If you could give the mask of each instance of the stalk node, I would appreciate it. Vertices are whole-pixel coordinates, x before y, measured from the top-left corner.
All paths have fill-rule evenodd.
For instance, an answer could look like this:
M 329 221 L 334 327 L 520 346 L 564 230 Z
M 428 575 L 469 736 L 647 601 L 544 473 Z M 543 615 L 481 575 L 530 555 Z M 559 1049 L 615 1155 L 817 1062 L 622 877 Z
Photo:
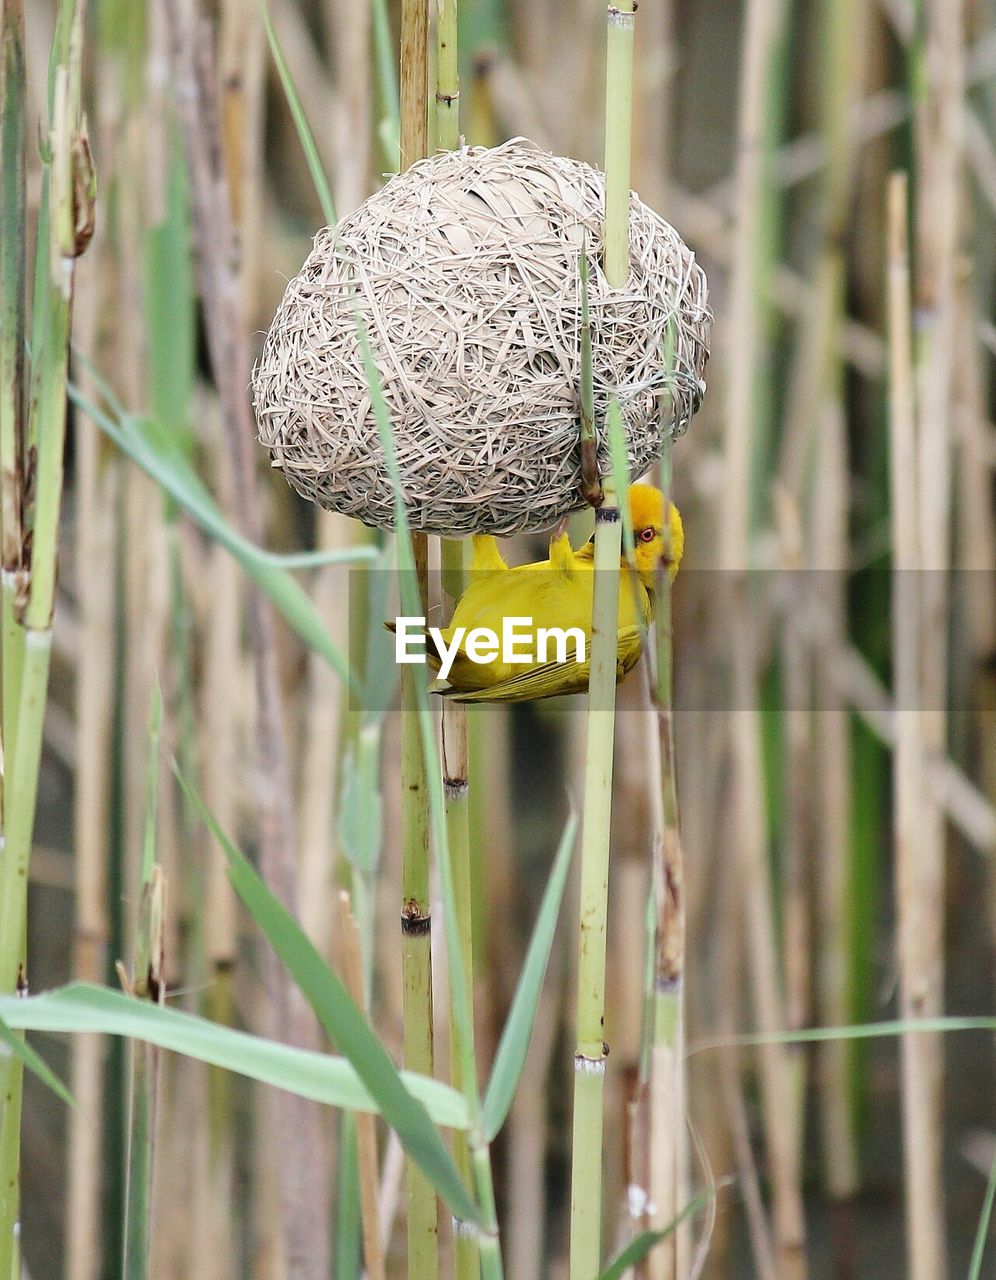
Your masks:
M 407 936 L 425 936 L 431 932 L 431 913 L 423 914 L 419 905 L 415 899 L 410 898 L 404 903 L 401 914 L 401 925 L 402 933 Z

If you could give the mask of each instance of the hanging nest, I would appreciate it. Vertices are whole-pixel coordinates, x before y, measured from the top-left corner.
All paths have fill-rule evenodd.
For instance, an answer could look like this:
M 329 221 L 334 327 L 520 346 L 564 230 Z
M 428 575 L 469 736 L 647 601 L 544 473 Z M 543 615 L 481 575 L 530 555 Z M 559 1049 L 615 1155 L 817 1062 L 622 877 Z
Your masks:
M 409 521 L 414 529 L 448 536 L 544 528 L 581 504 L 579 440 L 581 249 L 587 243 L 596 422 L 601 425 L 611 396 L 617 397 L 624 416 L 631 472 L 636 476 L 652 465 L 666 437 L 681 434 L 701 401 L 710 322 L 704 273 L 673 228 L 632 194 L 630 208 L 631 270 L 624 288 L 610 289 L 601 271 L 604 175 L 586 164 L 542 152 L 518 138 L 495 149 L 473 148 L 437 155 L 396 176 L 335 228 L 320 230 L 303 268 L 287 287 L 254 370 L 253 389 L 260 439 L 294 488 L 323 506 L 386 529 L 393 526 L 393 497 L 361 357 L 355 316 L 363 319 L 391 418 Z M 603 471 L 609 461 L 605 439 L 598 448 Z M 665 362 L 669 325 L 673 357 Z

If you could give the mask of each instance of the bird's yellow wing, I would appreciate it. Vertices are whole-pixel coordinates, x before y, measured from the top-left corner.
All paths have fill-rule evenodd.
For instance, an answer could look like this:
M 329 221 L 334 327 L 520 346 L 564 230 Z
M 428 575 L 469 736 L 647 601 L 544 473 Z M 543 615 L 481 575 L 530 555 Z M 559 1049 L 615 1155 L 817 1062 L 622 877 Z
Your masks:
M 582 663 L 573 662 L 549 662 L 532 668 L 502 681 L 476 689 L 466 690 L 444 686 L 430 691 L 459 702 L 517 702 L 580 693 L 588 689 L 590 668 L 588 660 Z M 622 680 L 637 662 L 642 653 L 643 633 L 638 626 L 620 628 L 617 645 L 617 682 Z
M 574 554 L 568 534 L 564 532 L 551 539 L 549 549 L 549 564 L 551 569 L 573 579 L 576 573 Z
M 510 568 L 498 548 L 497 541 L 493 535 L 474 535 L 472 541 L 472 553 L 470 569 L 470 576 L 472 581 L 496 572 L 506 571 Z

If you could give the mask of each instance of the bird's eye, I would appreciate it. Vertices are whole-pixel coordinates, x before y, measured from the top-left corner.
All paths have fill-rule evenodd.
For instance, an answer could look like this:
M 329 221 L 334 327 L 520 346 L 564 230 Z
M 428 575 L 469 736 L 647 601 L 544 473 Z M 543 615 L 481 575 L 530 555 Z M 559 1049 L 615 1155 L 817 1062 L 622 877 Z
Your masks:
M 653 527 L 647 527 L 642 529 L 639 535 L 640 541 L 647 543 L 652 542 L 655 536 L 655 531 Z

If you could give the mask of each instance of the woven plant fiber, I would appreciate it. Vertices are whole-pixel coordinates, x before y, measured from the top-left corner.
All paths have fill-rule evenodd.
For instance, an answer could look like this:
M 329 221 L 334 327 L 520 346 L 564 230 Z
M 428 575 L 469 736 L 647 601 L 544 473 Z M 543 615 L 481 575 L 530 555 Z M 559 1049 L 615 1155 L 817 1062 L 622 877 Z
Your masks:
M 596 418 L 600 429 L 611 396 L 617 396 L 624 416 L 631 472 L 639 476 L 658 456 L 664 437 L 682 433 L 701 400 L 710 322 L 704 274 L 674 229 L 633 194 L 630 206 L 630 277 L 623 288 L 610 289 L 601 270 L 604 175 L 586 164 L 543 152 L 521 138 L 493 149 L 467 148 L 424 160 L 394 178 L 335 228 L 320 230 L 303 268 L 287 287 L 253 373 L 253 390 L 260 439 L 294 488 L 321 505 L 379 527 L 393 527 L 393 496 L 361 357 L 356 316 L 364 322 L 390 414 L 409 521 L 414 529 L 450 536 L 543 528 L 584 503 L 580 495 L 579 407 L 582 244 L 587 246 Z M 600 431 L 599 462 L 608 467 L 608 445 Z

